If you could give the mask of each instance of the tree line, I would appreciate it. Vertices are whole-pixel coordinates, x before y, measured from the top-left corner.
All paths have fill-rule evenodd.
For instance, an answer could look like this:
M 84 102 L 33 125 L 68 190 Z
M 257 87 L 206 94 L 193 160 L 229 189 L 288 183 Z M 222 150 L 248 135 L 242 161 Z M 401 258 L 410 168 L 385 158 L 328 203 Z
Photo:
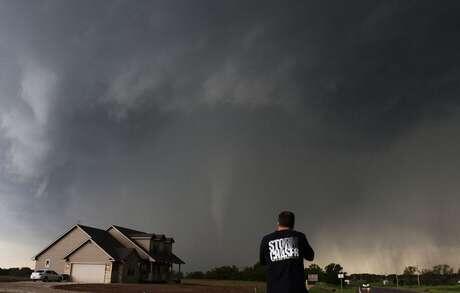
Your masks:
M 416 285 L 420 282 L 421 285 L 430 285 L 451 284 L 455 284 L 460 281 L 460 268 L 455 272 L 453 267 L 449 265 L 445 264 L 434 265 L 432 268 L 420 268 L 417 266 L 407 266 L 404 270 L 402 275 L 398 276 L 403 284 L 412 285 Z
M 207 271 L 206 272 L 198 271 L 191 272 L 186 275 L 186 278 L 195 279 L 204 279 L 227 280 L 259 281 L 266 281 L 266 268 L 259 263 L 254 264 L 256 265 L 246 267 L 241 269 L 236 266 L 223 266 L 214 268 Z M 336 284 L 340 282 L 338 278 L 338 273 L 342 271 L 343 267 L 339 264 L 331 263 L 323 269 L 315 264 L 310 265 L 305 271 L 306 277 L 308 273 L 313 274 L 318 274 L 320 279 L 321 280 L 330 283 Z
M 404 270 L 402 274 L 391 274 L 387 275 L 381 274 L 352 274 L 348 275 L 343 269 L 342 265 L 335 263 L 331 263 L 323 267 L 313 263 L 308 266 L 305 270 L 305 279 L 310 274 L 318 275 L 318 281 L 333 284 L 340 284 L 339 273 L 344 273 L 346 279 L 350 281 L 351 285 L 358 285 L 364 283 L 376 283 L 383 284 L 385 280 L 389 286 L 404 285 L 417 285 L 420 280 L 420 285 L 429 285 L 454 284 L 460 281 L 460 269 L 455 273 L 453 268 L 446 264 L 442 264 L 434 266 L 430 269 L 419 269 L 415 266 L 407 266 Z M 186 275 L 186 278 L 195 279 L 231 280 L 254 281 L 266 281 L 265 267 L 257 263 L 255 265 L 246 267 L 241 269 L 236 266 L 224 266 L 213 268 L 205 272 L 199 271 L 191 272 Z
M 4 276 L 23 277 L 29 277 L 33 271 L 31 268 L 27 267 L 23 267 L 21 268 L 0 268 L 0 276 Z
M 460 269 L 455 273 L 453 268 L 446 264 L 434 265 L 431 269 L 420 269 L 416 266 L 407 266 L 404 270 L 402 274 L 391 274 L 387 275 L 381 274 L 352 274 L 348 275 L 345 273 L 345 278 L 349 280 L 353 286 L 365 283 L 377 283 L 381 285 L 386 281 L 387 285 L 393 286 L 400 285 L 433 285 L 456 284 L 460 281 Z M 343 272 L 341 265 L 337 264 L 330 264 L 323 269 L 319 266 L 315 264 L 312 264 L 307 268 L 305 270 L 307 274 L 317 274 L 319 277 L 319 281 L 335 284 L 341 283 L 337 276 L 339 272 Z
M 186 276 L 186 278 L 193 279 L 203 279 L 226 280 L 232 280 L 255 281 L 266 281 L 265 267 L 259 264 L 261 263 L 256 263 L 255 265 L 246 267 L 242 269 L 235 266 L 224 266 L 213 268 L 205 272 L 199 271 L 190 272 Z

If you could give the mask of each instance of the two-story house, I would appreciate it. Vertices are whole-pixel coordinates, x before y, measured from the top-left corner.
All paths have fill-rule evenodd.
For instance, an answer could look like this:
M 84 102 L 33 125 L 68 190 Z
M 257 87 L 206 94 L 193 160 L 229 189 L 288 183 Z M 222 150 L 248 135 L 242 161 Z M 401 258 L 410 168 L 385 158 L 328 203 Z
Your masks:
M 165 282 L 172 279 L 173 266 L 177 265 L 180 273 L 181 265 L 185 263 L 173 253 L 173 247 L 174 239 L 161 234 L 143 232 L 114 225 L 105 230 L 82 225 L 76 225 L 63 234 L 34 257 L 36 270 L 45 269 L 53 270 L 61 274 L 68 274 L 72 281 L 78 282 L 99 283 L 128 282 Z

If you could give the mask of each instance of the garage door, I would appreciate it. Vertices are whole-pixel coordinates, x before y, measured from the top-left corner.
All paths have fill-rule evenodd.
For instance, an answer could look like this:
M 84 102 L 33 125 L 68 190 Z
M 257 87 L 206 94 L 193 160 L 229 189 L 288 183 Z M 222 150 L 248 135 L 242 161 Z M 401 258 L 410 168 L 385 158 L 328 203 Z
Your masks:
M 94 283 L 104 283 L 105 269 L 105 264 L 72 264 L 71 277 L 73 282 Z

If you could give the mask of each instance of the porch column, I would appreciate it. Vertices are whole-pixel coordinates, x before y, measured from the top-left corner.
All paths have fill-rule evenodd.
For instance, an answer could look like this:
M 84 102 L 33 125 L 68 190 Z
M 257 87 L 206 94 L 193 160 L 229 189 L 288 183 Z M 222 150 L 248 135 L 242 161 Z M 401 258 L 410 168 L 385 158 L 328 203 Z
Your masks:
M 149 277 L 149 281 L 153 281 L 153 262 L 150 262 L 150 268 Z

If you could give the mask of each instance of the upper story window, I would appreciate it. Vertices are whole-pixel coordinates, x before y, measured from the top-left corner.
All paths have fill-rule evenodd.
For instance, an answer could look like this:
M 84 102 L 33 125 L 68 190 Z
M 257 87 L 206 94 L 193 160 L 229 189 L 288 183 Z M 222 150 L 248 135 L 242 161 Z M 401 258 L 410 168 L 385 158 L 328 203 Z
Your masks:
M 50 259 L 46 259 L 45 262 L 45 267 L 48 268 L 50 267 L 51 263 Z

